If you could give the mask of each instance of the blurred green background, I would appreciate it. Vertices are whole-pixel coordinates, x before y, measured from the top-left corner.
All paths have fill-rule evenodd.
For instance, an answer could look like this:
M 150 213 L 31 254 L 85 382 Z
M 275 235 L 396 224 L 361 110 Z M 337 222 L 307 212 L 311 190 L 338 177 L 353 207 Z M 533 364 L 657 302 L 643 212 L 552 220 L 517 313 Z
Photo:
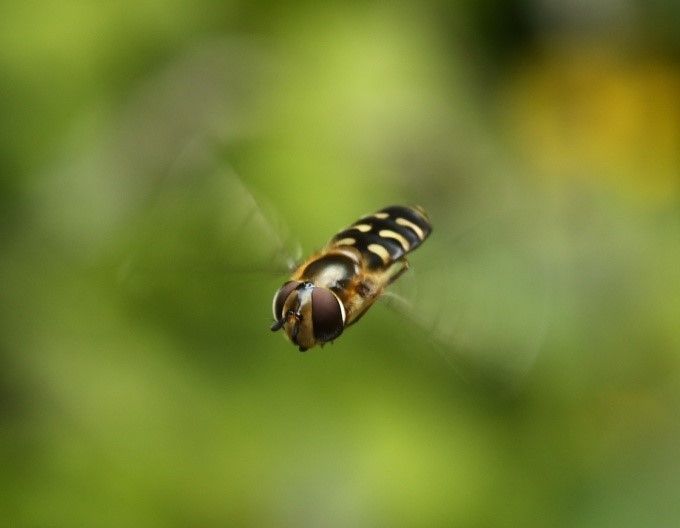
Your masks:
M 680 215 L 680 7 L 670 0 L 569 2 L 501 0 L 377 4 L 364 2 L 239 2 L 126 0 L 117 2 L 3 1 L 0 13 L 0 514 L 3 526 L 204 527 L 233 526 L 677 526 L 680 521 Z M 290 247 L 310 253 L 358 216 L 393 203 L 421 203 L 431 214 L 435 233 L 411 258 L 412 270 L 395 285 L 399 298 L 387 298 L 332 345 L 302 353 L 269 330 L 271 297 L 287 275 L 277 266 Z

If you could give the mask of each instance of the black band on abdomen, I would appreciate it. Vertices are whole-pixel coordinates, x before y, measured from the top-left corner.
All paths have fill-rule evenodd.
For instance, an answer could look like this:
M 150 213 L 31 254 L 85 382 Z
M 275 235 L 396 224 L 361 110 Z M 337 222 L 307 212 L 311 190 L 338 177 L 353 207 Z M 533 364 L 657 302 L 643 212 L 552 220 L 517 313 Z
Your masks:
M 370 268 L 384 267 L 399 259 L 419 246 L 429 235 L 432 229 L 431 225 L 424 212 L 415 207 L 397 206 L 389 206 L 374 214 L 363 217 L 350 227 L 337 234 L 331 241 L 330 245 L 356 247 L 367 259 Z

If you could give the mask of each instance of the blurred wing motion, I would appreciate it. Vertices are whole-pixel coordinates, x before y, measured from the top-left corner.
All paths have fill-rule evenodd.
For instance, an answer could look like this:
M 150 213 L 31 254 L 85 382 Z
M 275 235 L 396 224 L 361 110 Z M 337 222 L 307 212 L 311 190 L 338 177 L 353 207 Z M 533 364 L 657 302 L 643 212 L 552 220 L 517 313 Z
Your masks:
M 285 241 L 283 224 L 277 222 L 273 213 L 267 214 L 263 205 L 223 161 L 216 160 L 207 167 L 192 165 L 187 172 L 162 182 L 157 195 L 135 223 L 135 243 L 126 262 L 126 273 L 143 272 L 181 272 L 187 280 L 192 280 L 192 274 L 239 273 L 286 273 L 294 264 L 297 250 Z
M 300 256 L 299 247 L 289 242 L 273 208 L 232 170 L 230 151 L 246 148 L 260 126 L 254 109 L 269 70 L 267 58 L 249 41 L 216 40 L 192 50 L 144 82 L 126 104 L 119 123 L 92 172 L 101 175 L 102 185 L 120 181 L 123 191 L 112 234 L 118 242 L 118 283 L 127 300 L 145 314 L 155 314 L 169 324 L 190 319 L 192 324 L 201 325 L 203 334 L 213 324 L 224 325 L 231 311 L 247 311 L 255 301 L 254 288 L 270 289 L 263 279 L 268 275 L 278 278 L 288 273 Z
M 551 280 L 545 252 L 547 247 L 542 223 L 530 213 L 514 213 L 502 214 L 462 232 L 455 220 L 435 211 L 431 216 L 438 227 L 437 234 L 429 243 L 430 256 L 416 254 L 411 271 L 395 286 L 395 297 L 386 296 L 387 303 L 417 324 L 426 336 L 454 367 L 463 366 L 511 381 L 518 379 L 530 369 L 540 350 L 547 328 Z

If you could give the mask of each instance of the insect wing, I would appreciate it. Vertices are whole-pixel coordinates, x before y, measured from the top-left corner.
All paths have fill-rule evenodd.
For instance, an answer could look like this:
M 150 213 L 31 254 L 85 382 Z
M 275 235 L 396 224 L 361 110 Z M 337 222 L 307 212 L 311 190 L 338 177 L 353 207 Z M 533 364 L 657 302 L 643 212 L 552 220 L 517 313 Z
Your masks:
M 226 320 L 244 320 L 231 313 L 261 313 L 266 323 L 269 315 L 261 300 L 268 299 L 300 257 L 299 247 L 287 237 L 284 224 L 262 198 L 232 167 L 233 160 L 257 133 L 256 115 L 258 87 L 270 85 L 263 78 L 266 62 L 256 49 L 244 42 L 211 41 L 170 63 L 161 71 L 147 78 L 127 100 L 115 129 L 101 149 L 102 153 L 91 173 L 100 174 L 104 185 L 119 184 L 120 206 L 112 222 L 111 236 L 114 240 L 117 284 L 128 305 L 141 317 L 155 317 L 172 329 L 191 325 L 203 335 L 217 332 L 216 342 L 225 342 Z M 232 324 L 230 336 L 236 331 Z
M 295 245 L 286 241 L 284 225 L 265 212 L 264 208 L 240 179 L 227 167 L 225 162 L 217 161 L 206 170 L 200 167 L 193 167 L 183 176 L 163 183 L 154 202 L 142 213 L 134 224 L 134 243 L 129 260 L 130 272 L 177 272 L 189 277 L 193 274 L 248 273 L 285 274 L 295 257 Z
M 542 223 L 526 214 L 507 214 L 480 223 L 462 232 L 446 214 L 434 214 L 439 221 L 436 225 L 436 234 L 426 244 L 427 249 L 416 253 L 410 258 L 411 268 L 394 286 L 393 294 L 387 293 L 387 302 L 415 323 L 422 330 L 415 333 L 437 348 L 454 367 L 458 365 L 493 373 L 497 377 L 516 380 L 528 372 L 540 352 L 548 324 L 551 280 L 546 253 L 546 231 Z

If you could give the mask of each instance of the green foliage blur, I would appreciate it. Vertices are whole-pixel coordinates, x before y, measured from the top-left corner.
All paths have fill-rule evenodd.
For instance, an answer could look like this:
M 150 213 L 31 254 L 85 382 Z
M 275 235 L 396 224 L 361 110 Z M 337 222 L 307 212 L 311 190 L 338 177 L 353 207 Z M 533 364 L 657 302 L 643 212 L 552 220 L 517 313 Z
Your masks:
M 7 527 L 447 526 L 668 527 L 680 525 L 680 12 L 677 2 L 628 0 L 581 2 L 526 1 L 264 3 L 157 0 L 106 2 L 5 1 L 0 10 L 0 517 Z M 333 344 L 302 353 L 269 329 L 271 298 L 286 276 L 282 261 L 312 253 L 349 222 L 392 203 L 422 204 L 432 216 L 434 235 L 410 257 L 411 269 L 371 311 Z

